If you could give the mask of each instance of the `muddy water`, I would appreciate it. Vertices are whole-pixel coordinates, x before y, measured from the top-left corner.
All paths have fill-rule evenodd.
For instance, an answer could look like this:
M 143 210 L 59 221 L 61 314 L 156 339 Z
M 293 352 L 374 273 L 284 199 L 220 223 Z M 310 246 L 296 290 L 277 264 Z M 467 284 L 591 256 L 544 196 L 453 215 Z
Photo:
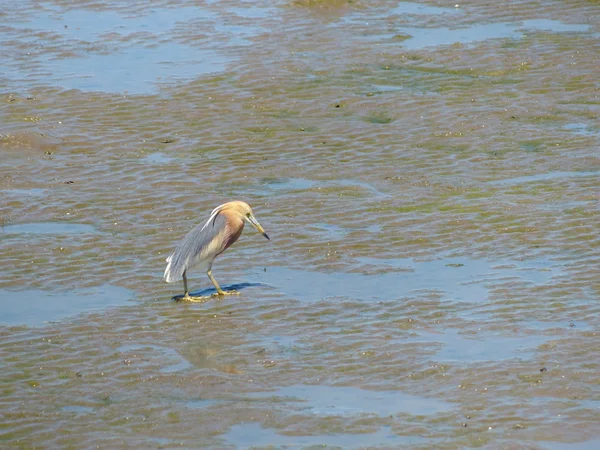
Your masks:
M 2 448 L 430 448 L 596 449 L 600 438 L 600 351 L 599 149 L 600 5 L 588 1 L 427 3 L 318 1 L 122 2 L 9 2 L 0 11 L 2 52 L 0 126 L 0 411 Z M 236 286 L 242 294 L 201 304 L 178 304 L 169 300 L 183 288 L 161 281 L 165 258 L 180 238 L 215 206 L 232 197 L 248 201 L 273 239 L 269 243 L 251 230 L 215 264 L 213 272 L 224 287 Z M 207 277 L 195 272 L 190 280 L 195 290 L 211 293 Z

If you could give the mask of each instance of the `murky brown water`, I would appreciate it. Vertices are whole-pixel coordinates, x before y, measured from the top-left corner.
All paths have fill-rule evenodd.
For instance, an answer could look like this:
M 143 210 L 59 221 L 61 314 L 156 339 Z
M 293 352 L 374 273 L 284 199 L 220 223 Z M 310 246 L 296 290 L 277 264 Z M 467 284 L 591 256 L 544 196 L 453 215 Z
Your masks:
M 384 448 L 597 449 L 600 445 L 600 230 L 599 226 L 600 4 L 591 1 L 424 3 L 318 1 L 122 2 L 9 2 L 0 11 L 1 84 L 0 133 L 0 416 L 0 448 Z M 251 231 L 216 262 L 213 272 L 224 287 L 238 285 L 242 295 L 195 305 L 170 302 L 183 286 L 163 283 L 164 259 L 184 234 L 220 203 L 233 198 L 248 201 L 273 239 L 270 243 Z M 206 275 L 195 273 L 190 280 L 195 290 L 210 288 Z

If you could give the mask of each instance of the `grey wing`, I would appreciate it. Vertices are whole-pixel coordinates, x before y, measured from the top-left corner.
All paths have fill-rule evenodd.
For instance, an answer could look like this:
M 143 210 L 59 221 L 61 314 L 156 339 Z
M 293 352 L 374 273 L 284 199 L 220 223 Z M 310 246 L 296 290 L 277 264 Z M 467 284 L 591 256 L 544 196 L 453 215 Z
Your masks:
M 226 217 L 219 213 L 214 218 L 210 218 L 208 223 L 204 223 L 200 224 L 190 231 L 167 259 L 167 266 L 164 273 L 164 280 L 170 283 L 181 279 L 185 270 L 194 264 L 217 235 L 226 228 Z

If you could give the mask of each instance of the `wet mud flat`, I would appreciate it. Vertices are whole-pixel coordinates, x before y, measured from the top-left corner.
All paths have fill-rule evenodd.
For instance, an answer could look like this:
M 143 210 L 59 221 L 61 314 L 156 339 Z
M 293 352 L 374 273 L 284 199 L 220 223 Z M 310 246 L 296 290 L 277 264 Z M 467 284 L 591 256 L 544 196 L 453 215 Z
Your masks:
M 600 438 L 599 342 L 600 325 L 599 174 L 599 28 L 600 6 L 591 2 L 476 2 L 463 4 L 323 1 L 227 2 L 9 2 L 1 13 L 0 132 L 0 398 L 1 448 L 461 448 L 596 449 Z M 162 283 L 165 258 L 184 234 L 221 202 L 236 198 L 248 201 L 273 240 L 269 244 L 250 230 L 214 264 L 213 273 L 224 287 L 241 287 L 241 295 L 194 305 L 169 301 L 183 286 Z M 207 276 L 193 272 L 189 282 L 195 290 L 210 292 Z

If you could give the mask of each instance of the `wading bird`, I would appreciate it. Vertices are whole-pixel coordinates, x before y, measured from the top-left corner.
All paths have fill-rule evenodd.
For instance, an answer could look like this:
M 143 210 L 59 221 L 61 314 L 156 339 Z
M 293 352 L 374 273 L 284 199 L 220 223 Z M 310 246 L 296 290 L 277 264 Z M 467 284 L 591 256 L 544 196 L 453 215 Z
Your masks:
M 254 226 L 266 239 L 271 240 L 262 227 L 255 218 L 249 205 L 241 201 L 231 201 L 215 208 L 206 222 L 200 224 L 190 231 L 166 260 L 167 264 L 164 274 L 165 281 L 171 283 L 183 279 L 185 293 L 181 300 L 194 301 L 202 298 L 189 295 L 186 275 L 189 269 L 196 267 L 205 271 L 217 291 L 217 295 L 224 295 L 238 293 L 234 291 L 223 291 L 211 273 L 212 265 L 216 257 L 222 253 L 234 243 L 241 235 L 246 221 Z

